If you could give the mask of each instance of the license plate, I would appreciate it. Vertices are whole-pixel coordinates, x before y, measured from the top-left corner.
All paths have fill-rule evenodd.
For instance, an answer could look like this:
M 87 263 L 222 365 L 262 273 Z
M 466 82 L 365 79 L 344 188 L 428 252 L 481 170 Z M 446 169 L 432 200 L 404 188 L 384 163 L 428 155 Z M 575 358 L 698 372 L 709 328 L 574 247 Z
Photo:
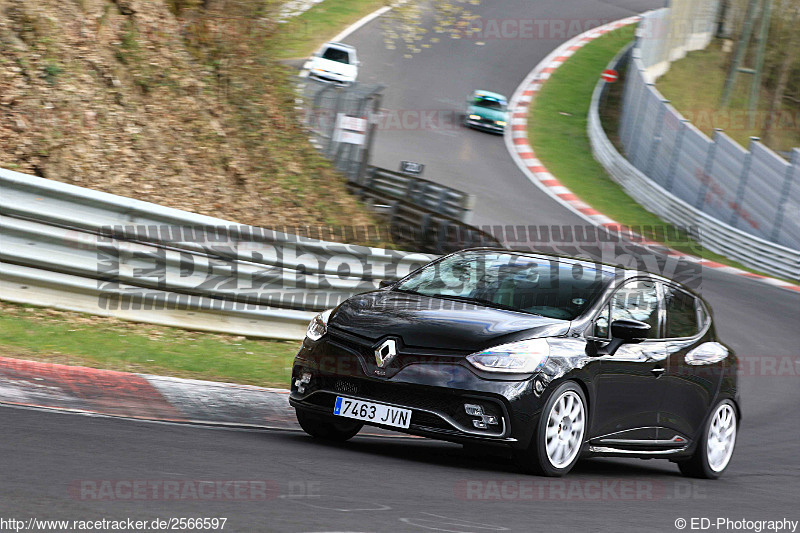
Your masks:
M 408 428 L 410 424 L 411 414 L 411 410 L 370 402 L 337 396 L 334 408 L 334 415 L 386 425 L 395 427 Z

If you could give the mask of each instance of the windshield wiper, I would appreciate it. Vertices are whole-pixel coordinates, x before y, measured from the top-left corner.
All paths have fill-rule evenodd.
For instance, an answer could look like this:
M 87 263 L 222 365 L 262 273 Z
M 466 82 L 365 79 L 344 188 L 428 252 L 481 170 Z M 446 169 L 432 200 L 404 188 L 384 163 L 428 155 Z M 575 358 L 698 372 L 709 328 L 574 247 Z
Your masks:
M 426 297 L 446 299 L 481 305 L 488 307 L 533 315 L 536 316 L 546 316 L 528 311 L 512 306 L 496 302 L 486 299 L 472 297 L 434 293 L 430 294 L 417 291 L 411 289 L 395 288 L 392 290 L 394 291 L 424 296 Z
M 496 302 L 486 299 L 456 295 L 436 294 L 432 294 L 427 296 L 466 302 L 493 308 L 536 315 L 534 313 L 530 313 L 516 307 Z
M 400 288 L 399 287 L 395 287 L 391 289 L 393 291 L 410 294 L 425 296 L 431 296 L 417 291 L 416 290 Z

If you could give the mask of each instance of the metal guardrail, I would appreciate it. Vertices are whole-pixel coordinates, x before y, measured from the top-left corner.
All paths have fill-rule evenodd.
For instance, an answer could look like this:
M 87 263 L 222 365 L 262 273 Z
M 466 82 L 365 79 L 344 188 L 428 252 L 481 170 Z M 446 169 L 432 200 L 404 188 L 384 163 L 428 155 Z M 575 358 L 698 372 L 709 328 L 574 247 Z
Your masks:
M 587 130 L 591 142 L 593 154 L 613 179 L 633 198 L 648 210 L 674 224 L 689 228 L 697 228 L 698 232 L 694 237 L 705 247 L 752 268 L 794 281 L 800 280 L 800 252 L 760 238 L 733 227 L 703 212 L 672 194 L 647 176 L 621 155 L 608 138 L 601 123 L 599 109 L 607 84 L 601 80 L 595 88 L 590 107 Z M 630 49 L 623 50 L 608 67 L 616 69 Z
M 128 320 L 196 330 L 254 337 L 296 340 L 303 338 L 308 322 L 315 313 L 277 309 L 231 309 L 222 301 L 212 298 L 196 298 L 191 307 L 159 307 L 158 302 L 168 302 L 175 294 L 155 290 L 143 291 L 139 288 L 121 284 L 115 289 L 98 285 L 97 280 L 0 262 L 0 299 L 23 304 L 42 306 L 102 316 L 111 316 Z M 139 301 L 132 301 L 130 293 L 134 289 L 140 296 Z M 124 305 L 114 305 L 117 301 Z
M 372 166 L 368 168 L 364 187 L 374 194 L 381 193 L 387 198 L 393 198 L 405 200 L 420 207 L 440 213 L 462 222 L 467 223 L 475 205 L 475 196 L 431 181 Z
M 372 187 L 351 182 L 348 187 L 376 211 L 389 218 L 389 227 L 393 241 L 397 243 L 405 243 L 438 254 L 448 253 L 466 248 L 479 247 L 488 247 L 503 248 L 503 244 L 493 235 L 435 210 L 421 207 L 415 202 L 389 195 Z
M 337 243 L 248 226 L 0 169 L 0 298 L 43 305 L 50 294 L 56 307 L 141 321 L 215 331 L 278 338 L 300 338 L 314 311 L 328 308 L 354 294 L 377 288 L 382 279 L 395 279 L 432 260 L 436 256 Z

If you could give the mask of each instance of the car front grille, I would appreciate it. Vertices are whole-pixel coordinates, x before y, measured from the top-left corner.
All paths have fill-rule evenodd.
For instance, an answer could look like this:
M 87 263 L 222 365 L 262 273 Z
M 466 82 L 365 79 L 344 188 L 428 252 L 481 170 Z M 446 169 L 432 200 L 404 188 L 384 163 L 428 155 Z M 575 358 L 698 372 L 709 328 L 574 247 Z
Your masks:
M 461 360 L 468 354 L 446 350 L 400 346 L 397 355 L 389 367 L 398 369 L 406 365 L 414 363 L 436 363 L 440 364 L 455 363 Z M 338 348 L 343 349 L 359 357 L 370 369 L 375 363 L 375 356 L 374 352 L 376 341 L 360 337 L 353 334 L 330 328 L 326 339 L 328 343 Z

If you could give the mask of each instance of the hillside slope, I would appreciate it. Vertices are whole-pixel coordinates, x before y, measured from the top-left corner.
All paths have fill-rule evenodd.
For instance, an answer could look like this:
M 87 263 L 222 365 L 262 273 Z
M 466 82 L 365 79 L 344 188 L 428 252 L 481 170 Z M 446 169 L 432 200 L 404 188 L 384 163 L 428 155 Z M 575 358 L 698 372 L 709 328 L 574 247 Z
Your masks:
M 346 191 L 342 180 L 309 144 L 293 117 L 293 100 L 283 68 L 272 60 L 268 40 L 276 26 L 259 12 L 267 2 L 250 0 L 206 0 L 176 16 L 176 0 L 0 0 L 0 167 L 200 213 L 263 226 L 291 224 L 369 224 L 375 222 Z

